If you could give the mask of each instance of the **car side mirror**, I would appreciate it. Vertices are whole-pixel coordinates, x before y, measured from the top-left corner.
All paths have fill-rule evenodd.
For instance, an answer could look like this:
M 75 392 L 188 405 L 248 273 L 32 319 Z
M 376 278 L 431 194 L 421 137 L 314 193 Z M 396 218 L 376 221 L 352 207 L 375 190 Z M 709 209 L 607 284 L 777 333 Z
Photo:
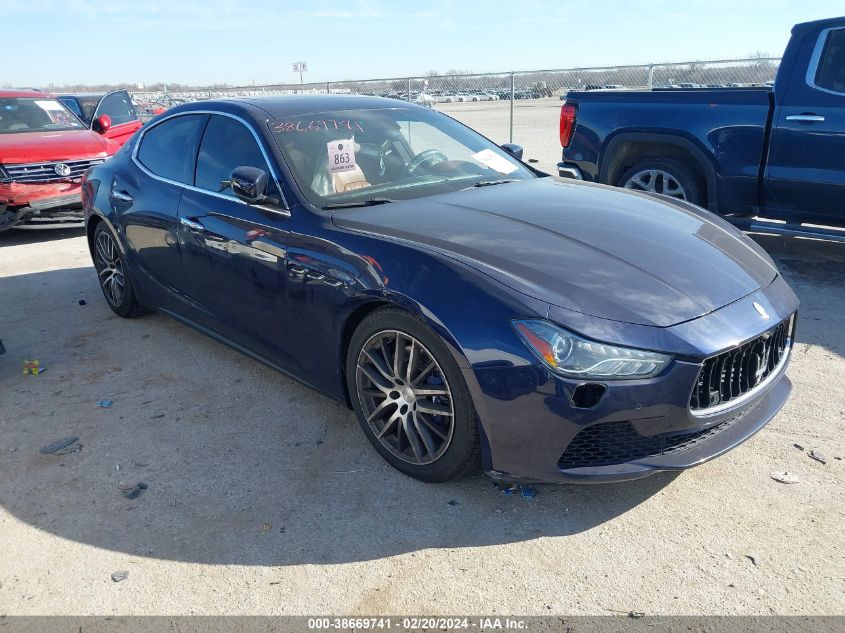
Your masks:
M 501 148 L 509 153 L 519 160 L 522 160 L 523 156 L 523 148 L 521 145 L 510 143 L 501 144 Z
M 105 134 L 110 128 L 112 124 L 111 118 L 107 114 L 103 114 L 93 121 L 92 128 L 94 131 L 100 134 Z
M 230 184 L 232 191 L 236 197 L 248 204 L 259 204 L 267 200 L 266 192 L 268 183 L 268 174 L 263 170 L 259 168 L 248 166 L 239 166 L 232 171 L 230 177 Z

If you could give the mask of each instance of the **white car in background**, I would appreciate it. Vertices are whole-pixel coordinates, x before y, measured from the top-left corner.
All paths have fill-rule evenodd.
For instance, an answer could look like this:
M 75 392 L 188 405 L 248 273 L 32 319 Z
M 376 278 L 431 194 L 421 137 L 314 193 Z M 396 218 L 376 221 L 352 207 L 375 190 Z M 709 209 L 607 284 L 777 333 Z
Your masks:
M 437 103 L 436 97 L 427 93 L 423 92 L 416 96 L 413 100 L 413 102 L 418 104 L 423 105 L 430 107 L 435 103 Z

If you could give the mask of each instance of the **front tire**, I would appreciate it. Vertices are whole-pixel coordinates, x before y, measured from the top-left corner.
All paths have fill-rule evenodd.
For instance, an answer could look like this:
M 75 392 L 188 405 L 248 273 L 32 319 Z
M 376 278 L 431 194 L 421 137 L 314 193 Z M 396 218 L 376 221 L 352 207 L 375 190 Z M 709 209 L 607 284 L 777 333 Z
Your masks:
M 104 223 L 100 222 L 97 226 L 94 233 L 94 246 L 93 259 L 100 286 L 106 300 L 113 312 L 121 317 L 130 318 L 146 313 L 147 309 L 140 305 L 138 301 L 128 274 L 125 257 L 118 245 L 115 237 Z
M 351 401 L 365 435 L 382 457 L 396 469 L 422 481 L 437 483 L 456 479 L 478 465 L 479 433 L 475 411 L 461 371 L 443 342 L 421 321 L 406 311 L 394 308 L 382 308 L 372 313 L 360 324 L 351 338 L 346 361 L 346 379 Z

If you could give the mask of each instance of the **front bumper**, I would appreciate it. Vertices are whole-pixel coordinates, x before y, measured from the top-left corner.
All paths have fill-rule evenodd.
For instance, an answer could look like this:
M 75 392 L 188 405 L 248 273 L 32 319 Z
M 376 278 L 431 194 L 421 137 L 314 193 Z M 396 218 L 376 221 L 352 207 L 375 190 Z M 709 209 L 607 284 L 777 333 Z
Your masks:
M 474 365 L 464 371 L 481 421 L 483 436 L 483 469 L 494 479 L 510 482 L 539 483 L 592 483 L 636 479 L 655 472 L 688 469 L 725 453 L 755 434 L 779 412 L 792 390 L 787 376 L 788 358 L 754 395 L 716 413 L 690 411 L 690 397 L 704 359 L 754 339 L 797 311 L 798 300 L 779 276 L 771 285 L 708 315 L 666 329 L 607 322 L 594 325 L 605 328 L 605 341 L 620 344 L 638 342 L 643 349 L 660 349 L 674 352 L 675 358 L 661 375 L 647 380 L 606 381 L 603 397 L 590 408 L 579 407 L 572 401 L 577 387 L 584 382 L 560 377 L 532 358 L 529 362 L 487 363 Z M 771 315 L 770 321 L 762 321 L 752 307 L 752 301 L 764 305 Z M 565 326 L 569 324 L 552 310 L 553 319 Z M 643 330 L 656 330 L 653 341 Z M 621 443 L 637 450 L 621 450 Z M 639 450 L 644 446 L 657 448 L 652 451 Z
M 81 186 L 79 182 L 64 182 L 60 183 L 40 184 L 0 183 L 0 231 L 23 225 L 41 227 L 84 223 L 84 217 L 81 206 Z

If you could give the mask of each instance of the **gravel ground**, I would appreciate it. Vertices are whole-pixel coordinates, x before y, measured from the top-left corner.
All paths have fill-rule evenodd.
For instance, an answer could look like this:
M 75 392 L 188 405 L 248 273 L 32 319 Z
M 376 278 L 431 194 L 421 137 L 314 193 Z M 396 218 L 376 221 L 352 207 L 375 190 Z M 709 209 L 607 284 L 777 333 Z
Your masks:
M 377 457 L 346 408 L 163 316 L 154 314 L 130 321 L 113 317 L 100 293 L 81 232 L 11 232 L 0 236 L 0 335 L 8 350 L 0 359 L 0 615 L 31 614 L 524 614 L 802 614 L 845 614 L 845 461 L 845 250 L 840 246 L 802 240 L 762 239 L 803 301 L 797 345 L 789 373 L 796 388 L 785 409 L 760 434 L 727 455 L 679 476 L 661 474 L 626 484 L 540 488 L 534 502 L 502 495 L 480 474 L 446 485 L 426 485 L 399 474 Z M 39 454 L 39 447 L 66 436 L 78 436 L 82 449 L 62 456 Z M 132 501 L 120 495 L 121 480 L 141 480 L 149 487 Z M 48 368 L 41 376 L 22 375 L 22 361 L 37 358 Z M 769 478 L 776 469 L 798 473 L 801 483 L 786 486 Z M 825 466 L 807 456 L 810 449 L 819 447 L 829 459 Z M 114 571 L 128 571 L 126 580 L 112 581 Z M 102 398 L 114 401 L 110 408 L 96 407 Z

